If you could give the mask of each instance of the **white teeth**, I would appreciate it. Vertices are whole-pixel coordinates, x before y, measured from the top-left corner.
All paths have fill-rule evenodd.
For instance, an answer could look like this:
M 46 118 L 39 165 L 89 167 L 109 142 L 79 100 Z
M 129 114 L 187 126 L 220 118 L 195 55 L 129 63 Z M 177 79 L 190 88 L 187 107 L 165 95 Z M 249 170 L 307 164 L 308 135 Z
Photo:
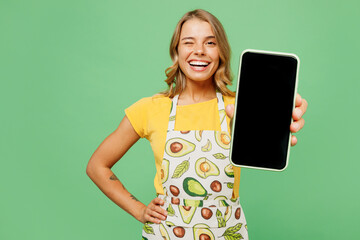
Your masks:
M 209 65 L 209 63 L 200 61 L 192 61 L 188 64 L 198 66 L 205 66 Z

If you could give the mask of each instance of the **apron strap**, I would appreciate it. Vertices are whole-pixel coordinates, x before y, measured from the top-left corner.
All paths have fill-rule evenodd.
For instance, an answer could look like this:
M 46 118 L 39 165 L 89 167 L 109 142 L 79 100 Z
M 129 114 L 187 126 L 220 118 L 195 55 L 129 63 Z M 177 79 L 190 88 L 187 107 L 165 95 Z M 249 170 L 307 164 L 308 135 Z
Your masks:
M 217 97 L 218 109 L 219 116 L 221 127 L 221 131 L 226 132 L 228 132 L 225 109 L 223 97 L 221 93 L 220 92 L 216 92 Z M 173 97 L 171 107 L 168 126 L 168 131 L 174 131 L 176 114 L 177 104 L 179 95 L 177 95 Z
M 174 129 L 175 123 L 176 111 L 178 99 L 179 95 L 175 95 L 177 96 L 174 96 L 172 100 L 170 113 L 168 127 L 168 131 L 173 131 Z
M 217 92 L 216 95 L 217 95 L 218 103 L 218 109 L 220 121 L 221 127 L 221 131 L 226 132 L 228 132 L 228 128 L 226 118 L 225 106 L 222 94 L 220 93 L 222 92 Z

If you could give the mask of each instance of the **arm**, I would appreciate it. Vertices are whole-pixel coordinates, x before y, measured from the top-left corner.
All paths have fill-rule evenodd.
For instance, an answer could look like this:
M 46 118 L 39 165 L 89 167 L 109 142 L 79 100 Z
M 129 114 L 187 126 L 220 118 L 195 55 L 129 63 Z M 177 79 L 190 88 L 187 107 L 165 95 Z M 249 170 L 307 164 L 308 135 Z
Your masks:
M 166 215 L 166 211 L 158 206 L 163 204 L 163 200 L 156 198 L 150 202 L 148 206 L 145 205 L 138 200 L 130 193 L 127 190 L 124 186 L 111 170 L 112 166 L 129 150 L 134 143 L 138 141 L 139 137 L 126 116 L 125 116 L 119 125 L 117 129 L 106 138 L 95 151 L 90 159 L 86 169 L 86 173 L 105 195 L 121 208 L 143 223 L 149 221 L 158 223 L 160 218 L 162 221 Z

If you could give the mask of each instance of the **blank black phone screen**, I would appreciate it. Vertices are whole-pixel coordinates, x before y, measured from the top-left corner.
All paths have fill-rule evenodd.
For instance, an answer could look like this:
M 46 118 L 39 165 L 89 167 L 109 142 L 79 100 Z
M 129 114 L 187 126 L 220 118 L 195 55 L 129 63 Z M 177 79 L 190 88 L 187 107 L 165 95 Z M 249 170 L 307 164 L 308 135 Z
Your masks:
M 245 52 L 242 56 L 237 95 L 235 123 L 232 150 L 232 160 L 234 164 L 247 166 L 283 170 L 286 165 L 290 133 L 290 127 L 292 115 L 296 82 L 298 62 L 296 57 L 252 52 Z

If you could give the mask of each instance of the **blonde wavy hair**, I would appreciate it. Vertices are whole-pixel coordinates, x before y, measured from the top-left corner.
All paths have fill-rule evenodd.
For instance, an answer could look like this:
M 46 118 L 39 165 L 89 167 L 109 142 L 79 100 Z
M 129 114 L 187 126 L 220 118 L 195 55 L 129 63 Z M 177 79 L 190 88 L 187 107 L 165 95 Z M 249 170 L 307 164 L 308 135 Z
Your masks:
M 226 96 L 235 96 L 235 93 L 228 89 L 226 85 L 232 85 L 232 75 L 230 67 L 230 58 L 231 52 L 227 37 L 223 27 L 219 20 L 213 14 L 201 9 L 197 9 L 186 13 L 179 21 L 172 36 L 170 47 L 170 55 L 173 62 L 173 65 L 166 69 L 165 73 L 168 78 L 164 81 L 168 84 L 168 89 L 160 93 L 171 98 L 180 93 L 185 89 L 186 83 L 186 79 L 185 75 L 180 68 L 178 60 L 178 46 L 180 38 L 181 28 L 186 21 L 196 18 L 209 23 L 213 30 L 219 51 L 220 60 L 218 68 L 214 74 L 214 82 L 217 90 Z

